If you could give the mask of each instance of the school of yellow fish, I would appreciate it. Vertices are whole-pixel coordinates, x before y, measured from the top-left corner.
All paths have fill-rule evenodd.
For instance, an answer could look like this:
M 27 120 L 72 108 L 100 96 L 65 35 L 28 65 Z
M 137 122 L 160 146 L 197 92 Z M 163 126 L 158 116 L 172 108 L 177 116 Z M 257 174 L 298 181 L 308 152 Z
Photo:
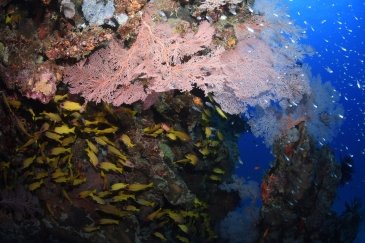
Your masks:
M 72 204 L 73 199 L 68 194 L 66 188 L 70 186 L 75 187 L 87 182 L 86 176 L 78 171 L 72 163 L 74 154 L 73 146 L 78 139 L 84 141 L 84 156 L 90 165 L 106 180 L 107 173 L 124 174 L 125 167 L 133 168 L 134 164 L 123 151 L 123 149 L 133 149 L 137 144 L 125 133 L 120 133 L 119 128 L 108 121 L 106 112 L 99 112 L 86 119 L 83 113 L 87 108 L 86 104 L 81 104 L 75 101 L 68 100 L 68 95 L 55 95 L 53 102 L 57 109 L 53 111 L 35 111 L 30 107 L 22 107 L 21 101 L 7 98 L 3 93 L 3 100 L 12 112 L 23 109 L 27 112 L 33 121 L 40 125 L 40 129 L 32 134 L 19 122 L 18 127 L 27 137 L 26 141 L 15 149 L 24 155 L 31 151 L 33 152 L 23 160 L 21 170 L 27 178 L 29 191 L 36 191 L 50 183 L 55 183 L 63 187 L 62 192 L 64 198 Z M 151 182 L 147 184 L 118 182 L 103 191 L 98 191 L 94 189 L 79 192 L 79 198 L 91 200 L 98 205 L 97 210 L 111 217 L 107 218 L 102 218 L 83 228 L 86 233 L 100 230 L 103 225 L 119 224 L 119 219 L 139 211 L 138 205 L 154 208 L 159 206 L 154 202 L 137 197 L 136 193 L 153 188 L 155 184 Z M 199 213 L 200 208 L 205 210 L 206 206 L 196 198 L 194 202 L 195 207 L 191 210 L 175 210 L 159 208 L 146 217 L 147 221 L 160 220 L 164 224 L 172 220 L 183 234 L 176 235 L 176 239 L 182 242 L 189 242 L 188 235 L 191 227 L 198 218 L 203 221 L 210 236 L 214 238 L 214 233 L 209 226 L 209 216 L 205 213 Z M 205 158 L 210 155 L 217 156 L 214 149 L 224 141 L 224 134 L 217 129 L 209 126 L 209 120 L 213 113 L 200 102 L 195 108 L 201 111 L 201 121 L 204 126 L 202 131 L 206 138 L 193 142 L 199 154 L 188 153 L 182 158 L 174 162 L 177 166 L 190 164 L 195 167 L 199 162 L 199 157 Z M 147 137 L 157 138 L 161 135 L 173 142 L 191 142 L 192 138 L 184 131 L 175 129 L 163 122 L 143 129 L 143 134 Z M 215 166 L 208 177 L 211 181 L 220 182 L 225 171 L 221 168 Z M 211 105 L 222 119 L 228 118 L 218 106 Z M 167 240 L 163 233 L 156 230 L 152 235 L 162 240 Z M 107 161 L 101 160 L 104 156 L 105 150 L 114 161 Z M 127 108 L 123 109 L 128 109 L 128 113 L 134 116 L 136 112 Z M 112 108 L 106 106 L 104 110 L 111 112 Z M 118 207 L 116 203 L 123 203 L 122 207 Z M 122 146 L 112 141 L 119 141 Z

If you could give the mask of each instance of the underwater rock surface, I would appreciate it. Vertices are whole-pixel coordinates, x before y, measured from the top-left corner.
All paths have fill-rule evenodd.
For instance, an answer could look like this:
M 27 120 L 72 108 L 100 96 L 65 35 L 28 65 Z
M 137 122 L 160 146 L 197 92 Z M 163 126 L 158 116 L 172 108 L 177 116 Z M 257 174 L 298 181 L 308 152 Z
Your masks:
M 341 215 L 337 215 L 331 208 L 335 199 L 337 190 L 341 180 L 341 165 L 335 161 L 333 153 L 328 147 L 317 148 L 313 139 L 309 136 L 304 121 L 292 128 L 300 135 L 293 140 L 291 132 L 274 143 L 274 152 L 276 159 L 273 167 L 266 174 L 261 185 L 261 193 L 263 205 L 261 209 L 260 221 L 261 235 L 260 242 L 276 242 L 280 241 L 289 242 L 351 242 L 355 239 L 359 225 L 361 214 L 359 202 L 354 201 L 353 206 L 348 206 L 346 211 Z M 343 221 L 344 217 L 348 220 Z

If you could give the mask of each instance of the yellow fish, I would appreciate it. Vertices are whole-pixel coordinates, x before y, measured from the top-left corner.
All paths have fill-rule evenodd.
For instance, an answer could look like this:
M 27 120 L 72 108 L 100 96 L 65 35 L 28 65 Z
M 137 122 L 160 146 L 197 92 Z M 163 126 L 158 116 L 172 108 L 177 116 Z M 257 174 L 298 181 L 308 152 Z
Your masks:
M 46 138 L 47 136 L 48 138 L 58 142 L 61 143 L 61 140 L 60 140 L 62 137 L 62 135 L 52 132 L 48 131 L 46 131 L 45 134 Z
M 45 164 L 47 162 L 47 158 L 43 156 L 40 156 L 36 158 L 36 162 L 39 164 Z
M 71 153 L 71 148 L 57 147 L 56 147 L 52 149 L 50 153 L 50 154 L 55 156 L 66 153 Z
M 201 117 L 202 123 L 205 122 L 203 123 L 208 123 L 209 121 L 209 117 L 204 113 L 202 113 Z
M 86 138 L 86 142 L 87 144 L 89 149 L 95 153 L 98 153 L 98 148 L 91 142 L 87 139 Z
M 55 179 L 60 177 L 64 177 L 68 175 L 68 174 L 67 172 L 63 172 L 60 168 L 57 168 L 55 172 L 53 172 L 51 176 L 52 176 L 52 179 Z
M 223 174 L 226 172 L 222 169 L 217 167 L 213 169 L 213 172 L 217 174 Z
M 123 160 L 127 160 L 127 157 L 123 154 L 120 152 L 120 150 L 113 146 L 108 145 L 108 152 L 113 154 L 117 156 L 118 157 Z
M 185 157 L 186 158 L 191 162 L 188 162 L 194 166 L 198 163 L 198 158 L 195 154 L 189 153 L 190 154 L 186 154 Z
M 28 109 L 27 109 L 30 114 L 31 114 L 32 118 L 32 120 L 35 120 L 36 116 L 36 115 L 33 110 L 34 109 L 30 108 Z
M 110 128 L 106 128 L 101 130 L 97 129 L 95 132 L 95 134 L 99 135 L 100 134 L 106 134 L 110 133 L 114 134 L 118 129 L 118 127 L 108 127 Z
M 84 133 L 95 133 L 97 130 L 97 128 L 95 128 L 85 127 L 83 130 Z
M 207 146 L 206 146 L 203 148 L 199 149 L 199 152 L 204 156 L 210 155 L 209 154 L 210 152 Z
M 143 129 L 143 132 L 146 134 L 151 134 L 155 132 L 162 127 L 161 126 L 160 124 L 156 124 L 154 125 L 153 125 L 149 127 Z
M 84 178 L 74 178 L 72 181 L 72 185 L 75 186 L 79 185 L 85 182 L 86 182 L 86 177 L 82 177 Z
M 206 138 L 209 138 L 212 134 L 212 129 L 209 127 L 205 127 L 205 134 Z
M 174 162 L 177 163 L 181 163 L 186 164 L 184 163 L 188 163 L 191 161 L 188 159 L 182 159 Z
M 86 148 L 85 150 L 87 154 L 87 155 L 89 158 L 90 163 L 95 167 L 97 166 L 99 162 L 98 158 L 94 152 L 88 148 Z
M 68 125 L 64 124 L 64 125 L 57 127 L 54 128 L 54 132 L 58 133 L 59 134 L 64 134 L 75 133 L 75 127 L 69 127 Z
M 17 148 L 16 151 L 23 151 L 23 150 L 36 142 L 36 139 L 33 137 L 31 138 L 24 144 L 20 147 Z
M 70 101 L 65 101 L 59 105 L 63 109 L 70 111 L 78 111 L 82 112 L 84 108 L 83 105 L 80 104 L 76 102 Z
M 41 113 L 39 113 L 49 120 L 54 122 L 58 122 L 62 121 L 61 117 L 58 114 L 54 113 L 49 113 L 44 111 Z
M 214 140 L 210 140 L 209 143 L 210 148 L 211 147 L 215 147 L 221 144 L 221 142 Z
M 103 172 L 105 171 L 100 171 L 100 176 L 103 180 L 103 188 L 106 188 L 107 187 L 108 179 L 107 175 Z
M 99 123 L 98 121 L 92 121 L 84 119 L 83 122 L 85 126 L 96 125 L 100 124 Z
M 101 204 L 105 204 L 105 201 L 101 198 L 97 196 L 92 193 L 91 192 L 88 196 L 92 198 L 96 203 Z
M 182 141 L 186 142 L 191 140 L 190 136 L 184 132 L 183 131 L 179 131 L 171 129 L 169 132 L 170 133 L 172 133 L 178 138 Z
M 127 211 L 135 212 L 139 212 L 141 210 L 139 209 L 133 205 L 128 205 L 123 208 Z
M 103 170 L 108 172 L 109 171 L 119 172 L 121 174 L 123 173 L 123 169 L 118 167 L 114 164 L 110 162 L 103 162 L 101 163 L 100 163 L 99 167 Z
M 111 190 L 114 191 L 115 191 L 126 188 L 128 185 L 124 183 L 117 183 L 115 184 L 114 184 L 111 186 Z
M 193 201 L 194 205 L 197 207 L 206 207 L 207 206 L 206 203 L 200 200 L 196 197 L 195 197 Z
M 134 168 L 135 166 L 131 161 L 127 159 L 123 160 L 124 159 L 118 159 L 118 162 L 122 165 L 127 167 Z
M 75 111 L 76 112 L 73 112 L 69 115 L 72 117 L 76 119 L 80 119 L 82 116 L 80 113 Z
M 178 226 L 184 233 L 188 234 L 188 230 L 189 231 L 187 226 L 183 224 L 178 224 Z
M 65 95 L 55 95 L 53 99 L 54 102 L 57 103 L 61 101 L 62 101 L 67 98 L 67 94 L 63 94 Z
M 97 195 L 98 197 L 103 198 L 108 196 L 112 194 L 110 191 L 100 191 L 102 192 L 98 192 Z
M 183 211 L 182 213 L 181 211 L 181 215 L 184 217 L 198 218 L 199 216 L 200 215 L 196 212 L 192 211 Z
M 61 142 L 62 146 L 65 147 L 66 147 L 75 142 L 76 138 L 76 136 L 71 136 L 69 137 L 65 137 Z
M 153 235 L 161 240 L 166 241 L 167 241 L 167 240 L 162 233 L 156 231 L 156 232 L 153 233 Z
M 65 198 L 69 201 L 72 206 L 73 204 L 73 203 L 67 192 L 63 189 L 62 188 L 62 193 Z
M 220 107 L 216 106 L 215 107 L 215 108 L 217 112 L 222 118 L 227 119 L 228 119 L 228 118 Z
M 44 182 L 45 181 L 41 180 L 30 184 L 28 188 L 30 190 L 28 191 L 33 191 L 39 188 L 40 188 L 40 187 Z
M 130 184 L 126 187 L 127 190 L 132 191 L 134 192 L 143 190 L 153 187 L 153 183 L 152 182 L 148 184 L 142 184 L 138 183 Z
M 47 162 L 49 166 L 53 169 L 54 169 L 58 168 L 59 156 L 57 157 L 47 158 Z
M 171 210 L 166 210 L 167 215 L 175 222 L 180 224 L 184 222 L 184 218 L 181 214 L 174 212 Z
M 97 113 L 95 119 L 96 120 L 83 120 L 85 126 L 89 126 L 103 124 L 111 125 L 111 123 L 110 122 L 106 120 L 105 115 L 103 114 L 99 116 L 98 115 Z
M 39 145 L 39 147 L 41 156 L 46 159 L 46 156 L 44 152 L 45 148 L 48 144 L 48 142 L 45 142 Z
M 174 133 L 167 133 L 166 136 L 170 139 L 174 141 L 178 138 L 177 137 Z
M 122 202 L 128 200 L 130 198 L 134 199 L 135 201 L 135 195 L 129 194 L 120 194 L 116 196 L 115 195 L 112 199 L 112 202 Z
M 27 158 L 23 161 L 23 165 L 22 169 L 28 168 L 34 161 L 36 158 L 36 154 L 35 156 Z
M 208 93 L 208 97 L 210 101 L 210 102 L 215 103 L 215 101 L 213 97 L 212 93 Z
M 81 198 L 85 198 L 89 196 L 91 194 L 95 193 L 96 191 L 96 189 L 93 190 L 83 191 L 79 193 L 79 197 Z
M 105 141 L 100 137 L 96 137 L 94 138 L 97 143 L 103 146 L 107 145 L 107 142 Z
M 114 219 L 111 219 L 103 218 L 99 220 L 99 224 L 104 225 L 116 224 L 117 226 L 119 223 L 119 221 Z
M 180 242 L 185 243 L 189 243 L 190 242 L 189 239 L 188 239 L 185 237 L 178 235 L 177 234 L 176 239 L 178 239 Z
M 88 225 L 84 227 L 83 226 L 83 230 L 88 233 L 90 233 L 98 230 L 101 228 L 98 226 L 96 226 L 93 224 L 89 225 Z
M 144 206 L 150 207 L 154 207 L 155 205 L 155 203 L 150 201 L 148 201 L 144 199 L 140 198 L 141 199 L 137 199 L 136 202 L 141 205 Z
M 48 130 L 50 126 L 46 121 L 44 124 L 43 123 L 38 133 L 42 133 Z
M 164 215 L 164 211 L 163 213 L 161 208 L 160 208 L 155 211 L 149 214 L 146 218 L 146 220 L 151 221 L 156 219 Z
M 122 134 L 120 138 L 121 141 L 129 148 L 131 148 L 135 146 L 135 143 L 134 145 L 128 135 L 124 134 Z
M 65 183 L 69 181 L 69 178 L 65 177 L 59 177 L 55 179 L 53 179 L 54 182 L 59 183 Z
M 115 143 L 110 140 L 105 136 L 99 136 L 94 138 L 97 143 L 104 146 L 108 144 L 112 146 L 117 147 Z
M 198 157 L 195 155 L 191 153 L 185 155 L 185 159 L 180 159 L 182 160 L 175 161 L 175 163 L 189 163 L 194 166 L 196 165 L 198 161 Z
M 219 176 L 215 175 L 210 175 L 209 178 L 210 180 L 219 182 L 220 180 L 221 182 L 221 178 Z
M 220 131 L 218 131 L 217 134 L 218 139 L 221 141 L 225 140 L 224 139 L 224 136 L 222 132 Z
M 119 217 L 123 217 L 131 214 L 128 212 L 123 211 L 116 207 L 108 204 L 109 205 L 100 205 L 98 209 L 103 212 L 107 214 L 108 214 Z
M 156 138 L 158 136 L 164 132 L 165 131 L 161 128 L 160 128 L 154 132 L 149 134 L 150 133 L 145 133 L 145 135 Z

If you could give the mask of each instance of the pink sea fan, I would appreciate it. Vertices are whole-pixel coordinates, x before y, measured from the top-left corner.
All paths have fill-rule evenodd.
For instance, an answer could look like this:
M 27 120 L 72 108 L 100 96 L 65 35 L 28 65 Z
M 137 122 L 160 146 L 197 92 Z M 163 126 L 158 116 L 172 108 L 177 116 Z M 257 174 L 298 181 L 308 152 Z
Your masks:
M 139 100 L 144 100 L 147 96 L 153 92 L 163 92 L 173 89 L 188 90 L 192 90 L 191 83 L 197 83 L 205 78 L 202 77 L 208 74 L 210 67 L 206 65 L 207 57 L 195 55 L 199 52 L 203 50 L 211 44 L 214 32 L 214 28 L 208 23 L 204 22 L 200 24 L 197 33 L 190 32 L 183 36 L 173 33 L 173 29 L 166 23 L 155 24 L 147 13 L 146 14 L 135 42 L 129 50 L 125 49 L 117 40 L 113 40 L 107 47 L 96 52 L 87 59 L 65 69 L 65 73 L 64 82 L 70 85 L 70 89 L 71 93 L 81 93 L 87 101 L 94 101 L 98 102 L 103 101 L 116 105 L 133 103 Z
M 86 59 L 72 66 L 66 67 L 64 82 L 69 84 L 71 93 L 80 93 L 88 101 L 98 102 L 103 101 L 116 105 L 133 103 L 140 100 L 144 101 L 149 95 L 176 89 L 183 91 L 189 91 L 195 86 L 203 90 L 205 94 L 213 93 L 217 102 L 221 105 L 222 109 L 231 114 L 238 114 L 244 112 L 248 106 L 256 106 L 267 107 L 273 101 L 283 104 L 292 100 L 296 102 L 309 90 L 305 78 L 301 78 L 300 69 L 293 69 L 293 58 L 288 58 L 284 52 L 278 51 L 271 45 L 261 38 L 262 27 L 260 18 L 254 17 L 251 21 L 244 24 L 236 25 L 235 30 L 238 40 L 238 44 L 234 49 L 226 50 L 222 47 L 213 43 L 215 28 L 205 21 L 199 24 L 196 31 L 189 30 L 183 35 L 174 32 L 173 28 L 166 22 L 153 22 L 149 8 L 145 14 L 136 40 L 129 49 L 124 48 L 116 39 L 112 40 L 108 46 L 99 50 Z

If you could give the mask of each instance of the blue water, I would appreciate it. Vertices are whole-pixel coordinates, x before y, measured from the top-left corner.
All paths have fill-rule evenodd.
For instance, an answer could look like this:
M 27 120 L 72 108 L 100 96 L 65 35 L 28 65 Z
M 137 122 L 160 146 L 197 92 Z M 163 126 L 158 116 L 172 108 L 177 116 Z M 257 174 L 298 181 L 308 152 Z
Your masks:
M 365 159 L 365 58 L 365 2 L 358 0 L 341 1 L 311 0 L 287 0 L 291 17 L 296 24 L 305 28 L 308 37 L 302 42 L 311 46 L 317 51 L 314 56 L 306 58 L 305 63 L 309 64 L 314 75 L 320 75 L 325 82 L 329 81 L 341 95 L 340 103 L 345 107 L 345 118 L 342 126 L 337 135 L 330 144 L 335 151 L 337 158 L 346 155 L 354 156 L 354 172 L 352 180 L 347 184 L 339 189 L 337 199 L 333 209 L 341 213 L 345 203 L 351 201 L 355 196 L 365 202 L 365 167 L 364 163 Z M 259 181 L 269 166 L 274 157 L 260 139 L 244 133 L 238 142 L 241 149 L 241 163 L 237 169 L 237 174 Z M 365 242 L 365 228 L 364 223 L 356 241 L 357 242 Z

